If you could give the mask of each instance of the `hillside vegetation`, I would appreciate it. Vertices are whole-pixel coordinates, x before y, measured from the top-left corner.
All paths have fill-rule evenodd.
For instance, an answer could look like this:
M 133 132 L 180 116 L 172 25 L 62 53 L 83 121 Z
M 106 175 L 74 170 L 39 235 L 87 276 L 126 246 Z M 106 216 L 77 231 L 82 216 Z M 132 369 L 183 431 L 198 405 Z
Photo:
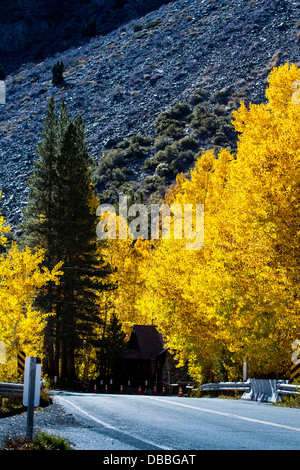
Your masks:
M 60 18 L 53 31 L 61 48 L 48 54 L 46 46 L 41 57 L 23 57 L 23 63 L 9 72 L 6 76 L 7 103 L 0 108 L 0 177 L 2 193 L 1 208 L 6 219 L 15 229 L 19 226 L 22 212 L 27 200 L 27 180 L 32 170 L 36 147 L 41 138 L 42 123 L 51 95 L 59 102 L 64 99 L 72 116 L 82 115 L 86 127 L 89 152 L 99 167 L 96 171 L 98 191 L 104 191 L 103 200 L 114 200 L 117 191 L 142 191 L 147 198 L 160 196 L 179 171 L 185 172 L 193 166 L 197 152 L 202 148 L 224 145 L 234 149 L 235 141 L 230 122 L 231 111 L 237 108 L 242 97 L 246 103 L 263 103 L 267 76 L 272 67 L 289 62 L 298 63 L 300 9 L 298 4 L 289 0 L 241 1 L 179 0 L 162 5 L 158 2 L 143 2 L 145 8 L 142 13 L 135 5 L 142 2 L 123 2 L 125 8 L 135 16 L 122 15 L 122 10 L 109 8 L 111 2 L 106 2 L 106 24 L 110 25 L 109 31 L 102 31 L 100 21 L 101 1 L 79 2 L 85 10 L 82 21 L 86 22 L 95 15 L 96 31 L 90 21 L 91 35 L 83 36 L 82 23 L 75 23 L 82 10 L 74 14 L 78 2 L 74 2 L 73 13 L 68 15 L 70 4 L 66 2 Z M 34 2 L 26 0 L 3 16 L 11 33 L 18 17 L 28 18 Z M 52 68 L 59 60 L 64 63 L 63 84 L 55 85 L 52 81 Z M 49 38 L 43 29 L 45 21 L 32 16 L 32 29 L 34 37 Z M 4 46 L 0 44 L 0 64 L 7 56 Z M 112 29 L 116 15 L 124 20 Z M 157 9 L 145 14 L 150 3 Z M 44 10 L 49 25 L 49 7 Z M 43 2 L 38 2 L 36 11 L 39 12 Z M 78 30 L 79 43 L 73 28 Z M 27 52 L 33 50 L 28 42 Z M 17 34 L 13 43 L 17 46 Z M 15 53 L 9 52 L 11 59 Z

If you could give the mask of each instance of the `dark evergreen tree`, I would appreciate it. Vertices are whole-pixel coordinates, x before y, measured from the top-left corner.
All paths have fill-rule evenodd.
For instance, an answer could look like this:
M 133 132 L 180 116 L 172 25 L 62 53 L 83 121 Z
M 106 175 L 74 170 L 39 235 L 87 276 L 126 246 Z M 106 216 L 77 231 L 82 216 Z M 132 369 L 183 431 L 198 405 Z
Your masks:
M 110 321 L 104 331 L 103 337 L 98 341 L 99 351 L 97 355 L 98 361 L 98 365 L 100 377 L 117 377 L 121 372 L 121 356 L 125 348 L 125 334 L 122 330 L 122 326 L 116 315 L 113 313 L 111 317 Z
M 64 68 L 65 70 L 64 63 L 61 61 L 59 61 L 53 66 L 52 71 L 52 82 L 54 85 L 58 85 L 63 83 L 64 79 L 63 76 Z
M 50 267 L 55 265 L 57 259 L 55 251 L 54 220 L 59 216 L 57 213 L 57 207 L 54 200 L 55 190 L 57 186 L 57 173 L 56 168 L 59 149 L 58 136 L 58 120 L 56 116 L 55 105 L 55 101 L 51 97 L 49 104 L 42 134 L 42 140 L 38 145 L 36 151 L 37 157 L 34 161 L 34 170 L 28 182 L 29 192 L 30 196 L 26 207 L 23 214 L 23 227 L 24 234 L 21 241 L 22 244 L 30 246 L 31 248 L 40 247 L 45 250 L 45 264 Z M 45 339 L 46 360 L 44 366 L 47 373 L 51 376 L 58 375 L 54 362 L 55 357 L 54 352 L 53 338 L 55 337 L 55 330 L 56 318 L 50 317 L 46 328 Z M 54 297 L 55 288 L 52 283 L 48 283 L 47 287 L 42 290 L 37 302 L 39 307 L 45 311 L 50 312 L 54 309 Z
M 51 99 L 49 105 L 42 135 L 43 139 L 37 149 L 38 158 L 35 162 L 35 168 L 30 179 L 28 204 L 24 212 L 23 227 L 24 231 L 23 242 L 32 247 L 42 247 L 46 250 L 45 264 L 50 267 L 63 260 L 61 281 L 59 286 L 51 284 L 41 292 L 38 300 L 39 306 L 48 311 L 54 310 L 55 315 L 49 319 L 45 334 L 46 361 L 45 370 L 51 377 L 58 376 L 64 385 L 71 384 L 75 376 L 75 362 L 76 352 L 83 345 L 93 340 L 93 328 L 98 321 L 98 308 L 96 294 L 102 287 L 103 271 L 100 264 L 96 234 L 96 218 L 97 200 L 91 176 L 92 161 L 89 157 L 85 137 L 85 129 L 81 116 L 72 121 L 67 111 L 65 103 L 61 102 L 58 119 L 56 116 L 54 99 Z

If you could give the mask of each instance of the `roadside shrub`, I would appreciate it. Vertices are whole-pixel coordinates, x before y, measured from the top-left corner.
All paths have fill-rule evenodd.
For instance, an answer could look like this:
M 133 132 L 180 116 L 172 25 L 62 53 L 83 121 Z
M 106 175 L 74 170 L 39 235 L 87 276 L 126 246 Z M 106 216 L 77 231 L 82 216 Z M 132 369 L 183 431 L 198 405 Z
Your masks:
M 46 407 L 53 403 L 53 400 L 51 396 L 50 397 L 50 393 L 44 390 L 41 390 L 40 395 L 40 406 L 42 407 Z
M 41 431 L 34 437 L 32 442 L 26 438 L 20 436 L 6 437 L 4 441 L 4 445 L 1 450 L 74 450 L 70 444 L 67 440 L 62 437 L 57 436 Z
M 67 441 L 62 437 L 49 434 L 43 431 L 40 431 L 39 433 L 33 441 L 32 450 L 72 450 L 72 448 L 69 442 Z
M 287 407 L 294 408 L 300 408 L 300 396 L 298 395 L 294 395 L 296 396 L 284 396 L 281 403 L 280 404 Z
M 0 400 L 0 417 L 10 416 L 19 413 L 23 412 L 25 408 L 24 407 L 22 403 L 22 397 L 2 397 Z

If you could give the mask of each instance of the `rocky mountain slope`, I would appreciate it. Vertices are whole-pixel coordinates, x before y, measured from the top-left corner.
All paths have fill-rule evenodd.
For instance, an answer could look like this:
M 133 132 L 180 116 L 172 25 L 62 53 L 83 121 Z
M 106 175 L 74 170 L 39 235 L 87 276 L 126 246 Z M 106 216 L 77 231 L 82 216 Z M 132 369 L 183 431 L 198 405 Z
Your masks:
M 43 0 L 10 0 L 0 2 L 0 63 L 6 73 L 11 73 L 22 63 L 39 60 L 72 47 L 81 45 L 88 41 L 90 36 L 106 34 L 122 24 L 156 9 L 165 3 L 169 3 L 168 0 Z
M 98 164 L 107 156 L 107 151 L 114 148 L 125 149 L 129 145 L 125 140 L 137 134 L 152 139 L 157 138 L 156 117 L 177 103 L 187 103 L 191 108 L 184 116 L 181 139 L 191 135 L 191 124 L 196 121 L 197 103 L 204 103 L 206 116 L 208 112 L 228 117 L 231 110 L 237 107 L 241 96 L 248 102 L 263 102 L 267 76 L 273 67 L 288 62 L 299 63 L 300 3 L 290 0 L 247 1 L 241 0 L 179 0 L 167 4 L 139 18 L 131 19 L 105 34 L 98 35 L 37 62 L 24 62 L 20 68 L 6 77 L 7 103 L 0 106 L 0 176 L 2 195 L 1 208 L 6 219 L 16 228 L 20 220 L 22 208 L 26 202 L 27 193 L 26 182 L 31 169 L 49 97 L 54 96 L 58 101 L 64 98 L 72 115 L 82 114 L 86 127 L 90 153 Z M 147 158 L 147 146 L 151 146 L 150 154 L 160 149 L 156 140 L 143 145 L 143 160 L 139 163 L 133 162 L 133 171 L 129 179 L 139 181 L 157 173 L 157 166 L 145 165 Z M 65 63 L 64 84 L 52 85 L 52 67 L 59 59 Z M 207 140 L 202 144 L 199 126 L 193 137 L 199 139 L 197 149 L 219 143 Z M 199 100 L 199 88 L 206 95 Z M 130 160 L 123 163 L 123 167 L 130 165 Z

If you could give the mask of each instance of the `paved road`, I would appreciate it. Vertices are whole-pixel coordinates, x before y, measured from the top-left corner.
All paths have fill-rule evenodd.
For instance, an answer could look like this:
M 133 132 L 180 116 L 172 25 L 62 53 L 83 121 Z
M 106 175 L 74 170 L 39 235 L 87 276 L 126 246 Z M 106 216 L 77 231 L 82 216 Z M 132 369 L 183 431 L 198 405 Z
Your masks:
M 150 450 L 155 451 L 184 450 L 300 450 L 300 410 L 280 407 L 273 405 L 241 400 L 210 398 L 160 397 L 148 396 L 96 394 L 56 392 L 53 399 L 76 418 L 78 425 L 63 428 L 47 429 L 48 432 L 54 432 L 68 438 L 78 450 Z

